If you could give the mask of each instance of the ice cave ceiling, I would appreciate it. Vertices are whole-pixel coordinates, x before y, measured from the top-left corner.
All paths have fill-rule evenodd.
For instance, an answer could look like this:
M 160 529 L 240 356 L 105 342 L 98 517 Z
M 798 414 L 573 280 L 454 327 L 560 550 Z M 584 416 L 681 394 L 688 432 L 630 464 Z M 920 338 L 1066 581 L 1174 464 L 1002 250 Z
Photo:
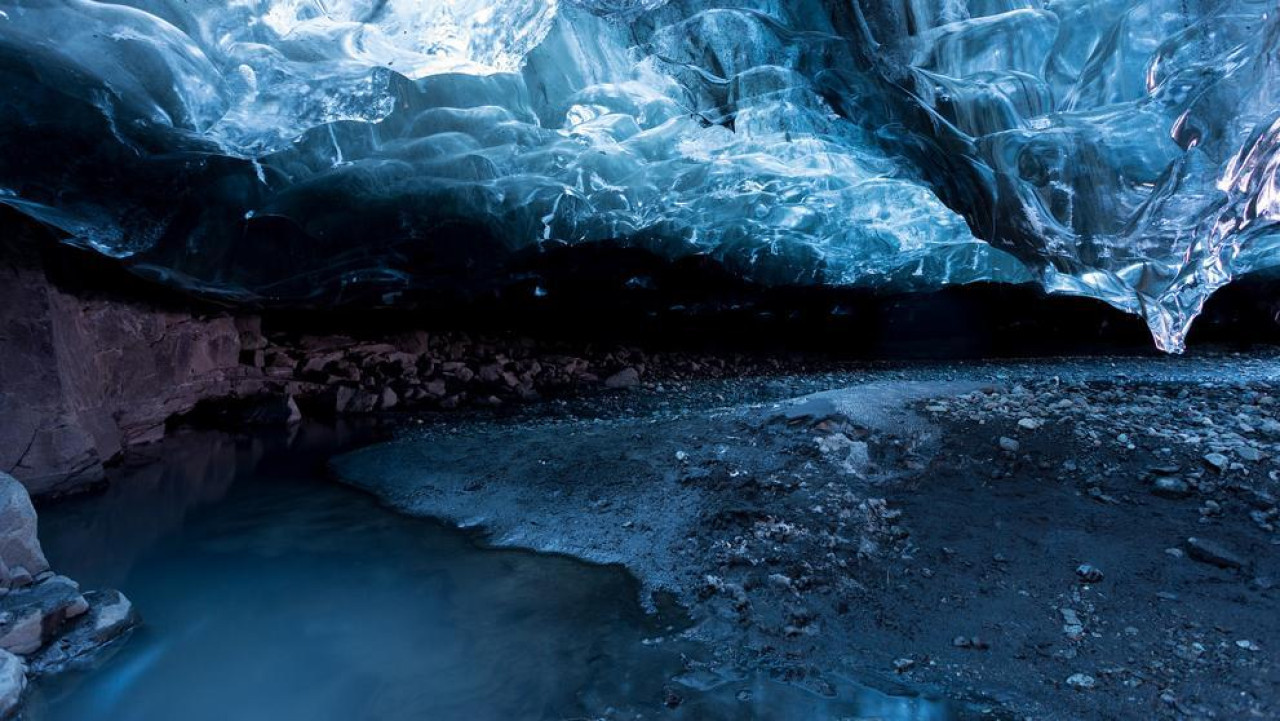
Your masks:
M 605 243 L 642 249 L 668 259 L 705 255 L 745 280 L 771 284 L 824 284 L 907 291 L 978 281 L 1040 284 L 1049 291 L 1094 297 L 1145 317 L 1159 346 L 1176 351 L 1208 295 L 1235 276 L 1280 264 L 1280 11 L 1272 0 L 230 0 L 0 0 L 0 202 L 64 231 L 68 241 L 123 260 L 136 271 L 209 294 L 302 301 L 338 298 L 350 286 L 375 286 L 392 301 L 399 290 L 499 274 L 513 258 L 542 249 Z

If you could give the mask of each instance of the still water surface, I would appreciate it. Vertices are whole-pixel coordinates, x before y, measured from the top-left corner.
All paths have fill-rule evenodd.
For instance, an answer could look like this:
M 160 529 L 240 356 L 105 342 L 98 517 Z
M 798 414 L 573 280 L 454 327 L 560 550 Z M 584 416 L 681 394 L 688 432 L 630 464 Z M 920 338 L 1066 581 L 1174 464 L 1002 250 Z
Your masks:
M 94 667 L 48 679 L 37 687 L 26 717 L 36 721 L 460 721 L 603 718 L 706 719 L 863 719 L 934 721 L 965 716 L 949 703 L 890 695 L 849 683 L 832 699 L 760 677 L 724 677 L 708 685 L 705 672 L 690 674 L 683 658 L 698 658 L 700 649 L 677 638 L 683 619 L 676 613 L 648 615 L 637 604 L 637 583 L 621 569 L 586 565 L 567 558 L 481 547 L 465 533 L 431 522 L 399 516 L 327 478 L 324 460 L 376 433 L 307 424 L 288 432 L 188 433 L 149 448 L 152 462 L 119 470 L 105 492 L 53 504 L 41 510 L 41 536 L 54 567 L 90 588 L 114 587 L 126 592 L 143 615 L 144 625 Z M 664 705 L 673 693 L 682 700 L 674 710 Z

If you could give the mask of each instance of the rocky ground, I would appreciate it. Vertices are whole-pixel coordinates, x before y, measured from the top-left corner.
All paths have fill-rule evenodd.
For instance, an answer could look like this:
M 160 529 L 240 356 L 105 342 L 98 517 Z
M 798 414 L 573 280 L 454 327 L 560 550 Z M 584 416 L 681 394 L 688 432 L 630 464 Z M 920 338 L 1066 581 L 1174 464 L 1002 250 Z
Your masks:
M 804 367 L 803 358 L 681 352 L 650 352 L 622 344 L 537 340 L 515 334 L 411 331 L 362 337 L 332 333 L 314 334 L 277 330 L 256 315 L 204 314 L 68 294 L 49 284 L 41 274 L 0 267 L 0 416 L 0 470 L 16 476 L 34 495 L 53 496 L 83 490 L 104 479 L 104 467 L 120 459 L 130 447 L 160 440 L 175 421 L 203 419 L 220 424 L 273 424 L 307 416 L 323 418 L 391 411 L 495 408 L 604 389 L 632 388 L 654 378 L 673 380 L 776 373 L 784 366 Z
M 336 465 L 345 478 L 404 510 L 485 528 L 493 541 L 627 565 L 652 592 L 672 593 L 696 620 L 688 632 L 718 652 L 690 673 L 714 676 L 714 668 L 760 668 L 822 693 L 842 675 L 903 681 L 1034 718 L 1271 718 L 1280 715 L 1273 649 L 1280 642 L 1274 585 L 1280 436 L 1277 354 L 1200 352 L 1188 358 L 1103 358 L 935 365 L 863 364 L 767 350 L 759 354 L 643 349 L 630 345 L 441 330 L 390 332 L 374 323 L 306 330 L 238 309 L 142 290 L 108 272 L 10 244 L 0 271 L 0 465 L 36 496 L 80 491 L 104 479 L 105 467 L 184 420 L 236 425 L 289 423 L 300 418 L 379 413 L 407 426 L 402 440 L 345 458 Z M 0 709 L 29 672 L 53 670 L 91 648 L 132 621 L 126 601 L 109 592 L 90 594 L 38 564 L 10 562 L 7 525 L 0 524 L 0 650 Z M 1008 304 L 957 306 L 954 297 L 929 308 L 964 337 L 976 334 L 966 323 Z M 1275 294 L 1254 292 L 1253 309 L 1227 326 L 1272 328 Z M 1005 329 L 1009 346 L 1025 352 L 1024 317 Z M 783 312 L 775 326 L 743 326 L 784 331 L 793 316 Z M 874 344 L 875 326 L 851 337 Z
M 76 582 L 51 570 L 38 541 L 36 514 L 24 487 L 11 476 L 0 472 L 0 719 L 8 719 L 20 714 L 23 695 L 30 677 L 59 672 L 74 665 L 91 661 L 136 624 L 137 616 L 127 598 L 113 590 L 82 593 Z
M 697 621 L 688 633 L 719 651 L 706 668 L 757 667 L 822 693 L 842 674 L 904 680 L 1038 718 L 1275 717 L 1277 692 L 1268 654 L 1276 642 L 1273 534 L 1279 423 L 1272 398 L 1280 366 L 1274 353 L 925 365 L 842 362 L 831 357 L 643 349 L 620 343 L 566 342 L 501 333 L 300 330 L 250 314 L 63 288 L 25 260 L 0 269 L 0 466 L 38 496 L 81 490 L 104 478 L 104 467 L 183 420 L 238 425 L 371 413 L 396 417 L 413 429 L 403 440 L 339 463 L 344 476 L 405 510 L 484 527 L 495 541 L 626 565 L 654 591 L 673 593 Z M 56 637 L 77 641 L 98 623 L 78 609 L 91 598 L 65 579 L 28 568 L 0 599 L 0 633 L 30 637 L 38 607 L 42 650 Z M 0 681 L 66 661 L 44 650 L 0 661 Z M 125 607 L 103 594 L 103 608 Z
M 650 604 L 669 594 L 689 609 L 694 623 L 683 635 L 706 642 L 709 657 L 690 660 L 690 672 L 712 677 L 730 668 L 760 669 L 823 694 L 848 677 L 906 684 L 972 700 L 972 713 L 1055 719 L 1168 718 L 1273 718 L 1280 713 L 1280 679 L 1272 655 L 1280 642 L 1275 524 L 1280 476 L 1280 372 L 1273 356 L 1210 355 L 1185 359 L 1130 359 L 880 367 L 823 375 L 780 375 L 749 380 L 649 383 L 602 398 L 535 404 L 517 415 L 451 416 L 447 423 L 406 415 L 409 428 L 397 442 L 361 450 L 334 462 L 339 476 L 402 510 L 484 528 L 491 541 L 626 565 L 645 583 Z M 668 702 L 693 692 L 677 685 Z
M 476 334 L 460 332 L 408 332 L 373 341 L 338 335 L 265 334 L 257 325 L 248 327 L 242 335 L 241 362 L 257 382 L 236 389 L 244 397 L 259 392 L 272 396 L 293 396 L 303 409 L 319 416 L 392 410 L 450 410 L 468 406 L 493 408 L 588 390 L 631 388 L 653 378 L 674 381 L 777 373 L 789 362 L 804 366 L 804 358 L 680 352 L 654 352 L 627 345 L 541 341 L 513 334 Z
M 34 496 L 52 496 L 84 490 L 105 479 L 105 468 L 135 446 L 159 440 L 178 419 L 201 415 L 223 423 L 278 423 L 303 413 L 315 417 L 388 411 L 497 407 L 604 388 L 626 388 L 654 378 L 673 380 L 773 372 L 805 362 L 792 357 L 752 357 L 737 353 L 651 352 L 624 344 L 533 338 L 507 332 L 476 333 L 436 328 L 422 330 L 405 321 L 390 329 L 378 313 L 348 314 L 343 322 L 301 324 L 295 318 L 265 317 L 249 309 L 216 305 L 141 284 L 117 268 L 74 262 L 20 236 L 0 245 L 0 418 L 0 470 L 18 478 Z

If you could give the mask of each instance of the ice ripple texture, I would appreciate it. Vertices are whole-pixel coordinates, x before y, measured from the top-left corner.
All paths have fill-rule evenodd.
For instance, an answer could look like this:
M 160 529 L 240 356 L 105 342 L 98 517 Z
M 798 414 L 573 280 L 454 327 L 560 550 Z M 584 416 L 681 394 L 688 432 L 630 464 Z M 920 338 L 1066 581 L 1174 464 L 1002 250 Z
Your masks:
M 0 201 L 65 232 L 69 241 L 120 259 L 135 271 L 206 293 L 283 302 L 331 302 L 358 288 L 374 288 L 391 304 L 403 289 L 485 282 L 523 254 L 601 243 L 643 249 L 668 260 L 704 255 L 745 280 L 768 284 L 822 284 L 910 291 L 978 281 L 1041 284 L 1047 291 L 1093 297 L 1145 318 L 1159 347 L 1176 352 L 1209 295 L 1237 275 L 1280 265 L 1280 14 L 1273 0 L 540 0 L 0 0 Z

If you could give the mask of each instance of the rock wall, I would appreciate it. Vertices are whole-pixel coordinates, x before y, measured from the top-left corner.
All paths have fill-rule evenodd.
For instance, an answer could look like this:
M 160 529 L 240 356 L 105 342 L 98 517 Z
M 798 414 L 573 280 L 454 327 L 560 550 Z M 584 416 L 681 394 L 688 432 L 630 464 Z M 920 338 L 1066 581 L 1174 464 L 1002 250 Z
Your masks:
M 34 496 L 69 492 L 104 479 L 104 465 L 131 445 L 162 439 L 168 422 L 178 416 L 208 419 L 220 425 L 289 423 L 303 415 L 322 416 L 408 410 L 446 411 L 465 406 L 495 406 L 588 391 L 680 382 L 690 378 L 727 377 L 802 370 L 807 363 L 799 358 L 671 351 L 654 352 L 615 342 L 538 340 L 507 333 L 429 332 L 419 329 L 362 328 L 352 320 L 299 330 L 293 321 L 216 309 L 189 298 L 162 300 L 140 297 L 128 290 L 146 284 L 127 274 L 105 281 L 96 276 L 102 268 L 58 267 L 67 250 L 46 244 L 36 252 L 0 254 L 0 470 L 18 478 Z
M 0 470 L 18 478 L 34 496 L 69 492 L 104 479 L 105 465 L 131 445 L 161 439 L 171 418 L 187 415 L 211 417 L 226 425 L 296 422 L 302 413 L 326 416 L 411 409 L 446 410 L 465 405 L 496 405 L 597 387 L 626 388 L 652 376 L 672 378 L 717 371 L 743 371 L 743 366 L 672 354 L 649 355 L 632 348 L 535 341 L 518 336 L 401 330 L 363 339 L 333 331 L 294 332 L 285 320 L 267 334 L 258 315 L 236 313 L 185 297 L 149 297 L 138 290 L 148 285 L 118 268 L 54 243 L 28 226 L 0 226 L 0 337 Z
M 504 332 L 426 331 L 402 320 L 389 322 L 375 310 L 284 312 L 277 309 L 261 317 L 246 309 L 221 306 L 149 284 L 116 263 L 64 246 L 38 226 L 0 214 L 0 470 L 16 477 L 34 495 L 54 495 L 79 489 L 105 478 L 105 466 L 131 445 L 159 440 L 175 416 L 203 417 L 223 425 L 289 423 L 303 415 L 322 416 L 408 410 L 445 411 L 464 406 L 494 406 L 599 389 L 677 383 L 688 378 L 725 377 L 803 370 L 807 363 L 798 357 L 674 351 L 651 352 L 617 341 L 596 342 L 579 337 L 534 339 Z
M 56 493 L 103 478 L 103 465 L 129 444 L 154 440 L 162 437 L 166 419 L 189 410 L 201 399 L 229 393 L 248 372 L 239 365 L 242 323 L 227 315 L 200 316 L 194 313 L 153 308 L 126 300 L 67 292 L 52 283 L 41 259 L 29 254 L 12 256 L 0 269 L 0 435 L 0 469 L 18 477 L 32 494 Z
M 700 364 L 687 358 L 651 358 L 634 349 L 616 347 L 584 348 L 505 335 L 489 337 L 458 332 L 432 333 L 417 330 L 380 334 L 373 340 L 333 332 L 296 333 L 284 321 L 268 335 L 259 316 L 213 308 L 191 298 L 139 298 L 140 279 L 124 274 L 103 280 L 101 267 L 84 267 L 84 258 L 53 243 L 21 240 L 0 250 L 0 470 L 18 478 L 34 496 L 66 493 L 104 479 L 106 464 L 132 445 L 161 439 L 171 418 L 188 415 L 209 418 L 224 425 L 289 423 L 304 413 L 323 416 L 411 409 L 447 410 L 464 405 L 494 405 L 594 387 L 622 388 L 640 383 L 646 367 L 666 367 L 669 376 Z

